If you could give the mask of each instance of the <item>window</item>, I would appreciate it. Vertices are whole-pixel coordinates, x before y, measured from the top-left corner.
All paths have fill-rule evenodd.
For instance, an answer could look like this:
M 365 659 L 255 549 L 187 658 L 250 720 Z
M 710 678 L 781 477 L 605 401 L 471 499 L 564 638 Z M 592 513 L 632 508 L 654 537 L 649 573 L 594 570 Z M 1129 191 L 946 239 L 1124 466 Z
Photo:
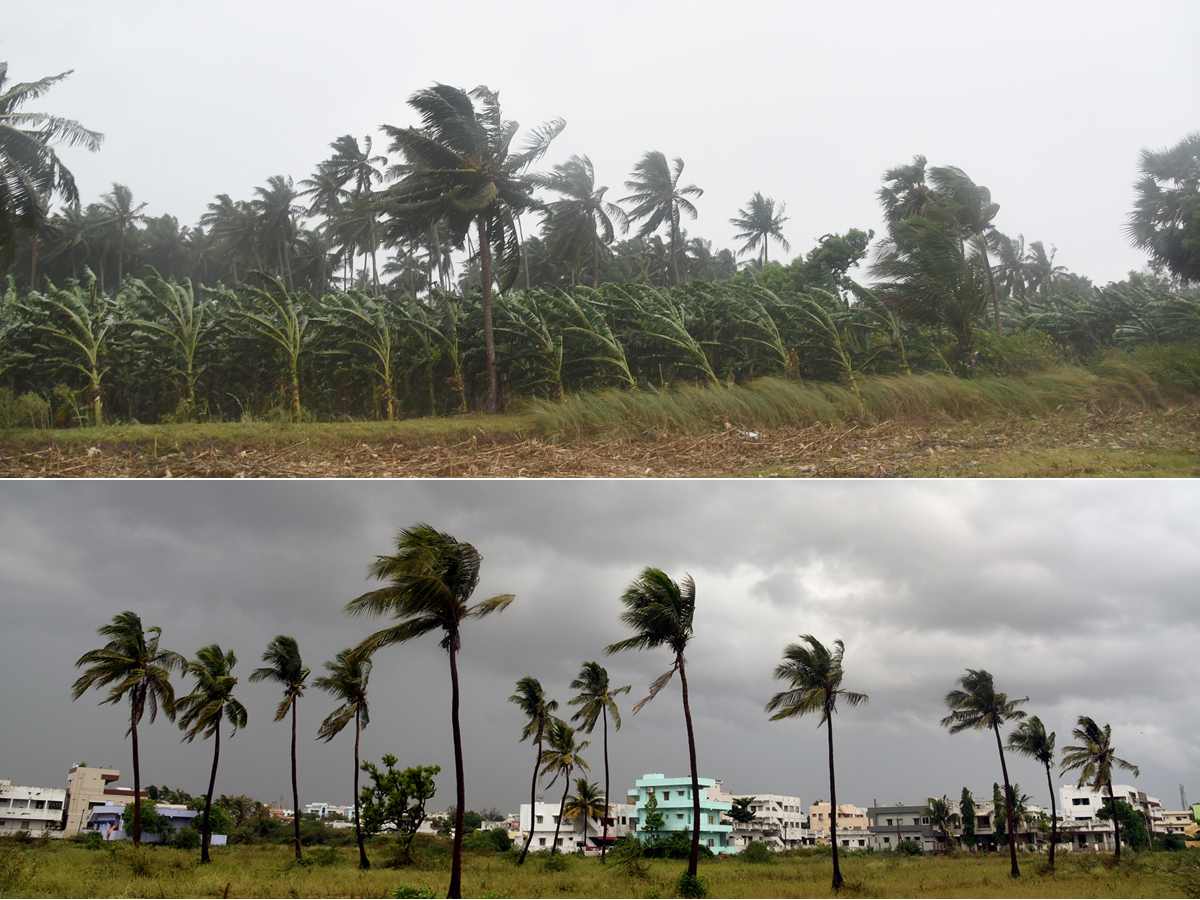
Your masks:
M 539 838 L 539 846 L 543 847 L 546 846 L 546 838 L 542 837 L 543 838 Z
M 714 846 L 714 839 L 711 838 L 707 840 L 707 846 L 711 847 Z
M 929 818 L 927 817 L 922 817 L 921 820 L 920 824 L 925 825 L 929 824 Z
M 536 818 L 537 824 L 542 824 L 544 821 L 544 816 L 542 815 L 537 815 Z
M 893 825 L 893 821 L 890 817 L 886 820 L 886 824 L 889 826 Z
M 887 844 L 890 843 L 890 837 L 885 836 L 884 838 L 883 836 L 883 843 Z
M 553 819 L 554 824 L 558 825 L 559 823 L 559 816 L 554 814 Z
M 663 799 L 669 799 L 670 795 L 670 791 L 668 790 L 664 790 L 663 793 Z
M 625 824 L 627 824 L 627 817 L 625 816 L 621 816 L 620 819 L 620 823 L 624 825 Z
M 45 801 L 41 800 L 37 800 L 35 803 L 35 809 L 45 809 Z
M 677 820 L 683 820 L 684 818 L 684 814 L 682 813 L 678 813 L 676 814 Z

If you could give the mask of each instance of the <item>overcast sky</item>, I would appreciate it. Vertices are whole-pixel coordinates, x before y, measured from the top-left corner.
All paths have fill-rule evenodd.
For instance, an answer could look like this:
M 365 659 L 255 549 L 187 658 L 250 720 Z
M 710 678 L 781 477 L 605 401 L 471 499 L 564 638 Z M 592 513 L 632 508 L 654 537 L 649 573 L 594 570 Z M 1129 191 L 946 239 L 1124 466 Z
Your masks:
M 725 3 L 702 12 L 694 4 L 617 0 L 600 5 L 521 0 L 500 6 L 475 0 L 454 4 L 377 4 L 365 0 L 183 4 L 136 0 L 46 0 L 6 8 L 0 53 L 14 82 L 75 70 L 36 105 L 106 134 L 102 151 L 63 150 L 86 204 L 121 182 L 152 215 L 172 214 L 193 225 L 218 192 L 246 200 L 275 173 L 307 179 L 339 134 L 375 135 L 377 152 L 388 149 L 378 126 L 418 124 L 406 99 L 437 81 L 470 89 L 481 82 L 500 92 L 504 112 L 527 130 L 556 115 L 568 123 L 543 163 L 545 170 L 573 154 L 589 154 L 610 199 L 618 199 L 634 163 L 649 149 L 685 159 L 684 181 L 704 188 L 690 233 L 736 249 L 731 219 L 756 190 L 786 203 L 792 255 L 805 253 L 822 235 L 855 227 L 882 231 L 876 192 L 883 171 L 923 153 L 931 165 L 959 165 L 999 203 L 998 229 L 1059 248 L 1056 262 L 1103 285 L 1146 263 L 1123 235 L 1140 148 L 1164 149 L 1200 126 L 1200 5 L 1190 0 L 1045 4 L 1020 0 L 999 6 L 959 2 Z
M 535 750 L 518 741 L 524 718 L 506 699 L 521 676 L 535 676 L 568 713 L 569 683 L 584 661 L 597 660 L 633 692 L 620 700 L 625 727 L 610 737 L 614 798 L 645 773 L 687 774 L 686 736 L 677 679 L 634 717 L 631 707 L 672 660 L 665 649 L 603 657 L 603 647 L 630 635 L 618 622 L 621 592 L 649 565 L 697 582 L 695 637 L 687 656 L 701 776 L 720 778 L 735 795 L 763 792 L 799 795 L 805 805 L 828 796 L 825 737 L 814 719 L 770 724 L 762 707 L 781 685 L 771 677 L 785 644 L 804 633 L 846 642 L 844 688 L 868 693 L 871 703 L 835 717 L 840 800 L 864 805 L 958 795 L 964 785 L 986 798 L 1001 772 L 990 733 L 951 735 L 939 725 L 945 694 L 967 667 L 988 669 L 1009 697 L 1023 697 L 1065 746 L 1079 714 L 1111 725 L 1117 754 L 1142 767 L 1136 786 L 1177 809 L 1181 781 L 1200 800 L 1200 703 L 1192 665 L 1200 639 L 1200 484 L 1193 482 L 486 482 L 295 482 L 4 482 L 0 492 L 0 776 L 16 783 L 62 788 L 73 762 L 115 766 L 132 783 L 124 707 L 100 706 L 96 690 L 71 703 L 75 659 L 104 643 L 95 630 L 126 609 L 163 628 L 162 645 L 188 655 L 213 642 L 238 654 L 239 697 L 249 708 L 249 726 L 224 743 L 216 791 L 272 800 L 289 795 L 288 724 L 271 722 L 281 689 L 246 680 L 275 634 L 293 635 L 313 670 L 388 621 L 347 618 L 343 604 L 375 586 L 364 575 L 376 555 L 394 552 L 396 531 L 423 520 L 477 546 L 484 559 L 477 599 L 511 591 L 517 598 L 505 613 L 465 625 L 461 660 L 468 806 L 515 812 L 527 794 Z M 404 765 L 442 765 L 437 808 L 453 800 L 447 656 L 432 636 L 378 653 L 370 688 L 372 719 L 362 738 L 364 759 L 395 753 Z M 300 800 L 351 804 L 353 738 L 349 732 L 324 745 L 314 736 L 335 702 L 311 688 L 300 704 Z M 179 743 L 179 729 L 161 718 L 142 730 L 142 781 L 204 792 L 212 742 Z M 1033 761 L 1009 758 L 1011 776 L 1040 804 L 1048 804 L 1045 775 Z M 602 783 L 600 732 L 585 757 Z

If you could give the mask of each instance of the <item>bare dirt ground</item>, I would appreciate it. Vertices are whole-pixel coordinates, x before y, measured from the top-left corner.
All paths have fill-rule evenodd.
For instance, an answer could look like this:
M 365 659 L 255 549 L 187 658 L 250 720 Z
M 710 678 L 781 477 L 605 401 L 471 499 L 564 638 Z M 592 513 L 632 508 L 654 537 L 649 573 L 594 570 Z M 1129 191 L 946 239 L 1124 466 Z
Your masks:
M 260 477 L 283 478 L 344 477 L 966 477 L 1161 476 L 1190 477 L 1200 475 L 1200 408 L 1184 406 L 1161 410 L 1120 413 L 1058 413 L 1035 419 L 1017 419 L 827 425 L 748 432 L 733 427 L 703 435 L 647 435 L 639 437 L 570 439 L 528 435 L 468 433 L 416 441 L 386 434 L 376 438 L 339 440 L 335 425 L 318 439 L 221 440 L 209 437 L 194 442 L 139 438 L 134 430 L 94 443 L 29 438 L 0 443 L 0 477 Z

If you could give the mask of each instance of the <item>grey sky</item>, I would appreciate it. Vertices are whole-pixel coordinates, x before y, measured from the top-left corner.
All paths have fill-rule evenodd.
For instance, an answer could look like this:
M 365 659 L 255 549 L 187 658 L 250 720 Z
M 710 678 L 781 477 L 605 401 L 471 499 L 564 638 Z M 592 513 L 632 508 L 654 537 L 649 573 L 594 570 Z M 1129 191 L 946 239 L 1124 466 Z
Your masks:
M 279 690 L 245 680 L 276 633 L 293 634 L 313 669 L 385 622 L 347 618 L 340 607 L 373 585 L 363 575 L 375 555 L 390 553 L 396 530 L 424 520 L 478 546 L 485 559 L 477 599 L 510 591 L 518 598 L 505 613 L 466 625 L 461 656 L 468 804 L 514 811 L 527 793 L 534 749 L 517 741 L 523 720 L 506 698 L 520 676 L 535 675 L 566 710 L 569 683 L 584 660 L 601 660 L 616 683 L 635 688 L 623 701 L 624 729 L 611 738 L 614 796 L 645 772 L 687 773 L 686 742 L 677 681 L 634 717 L 629 709 L 671 660 L 665 651 L 602 657 L 603 646 L 629 635 L 618 622 L 620 592 L 648 565 L 695 578 L 699 600 L 689 666 L 701 775 L 723 779 L 731 791 L 799 794 L 806 804 L 828 795 L 823 734 L 812 721 L 768 723 L 762 706 L 781 685 L 771 678 L 785 644 L 805 632 L 846 642 L 846 687 L 870 694 L 870 705 L 837 715 L 839 798 L 862 805 L 958 794 L 964 784 L 987 797 L 1000 772 L 988 734 L 949 735 L 939 724 L 943 697 L 966 667 L 985 668 L 1066 744 L 1078 714 L 1112 724 L 1118 754 L 1142 766 L 1137 785 L 1174 808 L 1180 781 L 1200 796 L 1199 700 L 1191 684 L 1200 623 L 1194 591 L 1200 578 L 1200 486 L 1192 482 L 298 482 L 150 482 L 0 483 L 0 776 L 18 783 L 61 786 L 73 761 L 115 766 L 132 779 L 122 710 L 98 706 L 99 692 L 69 701 L 75 659 L 103 642 L 95 630 L 125 608 L 163 629 L 163 645 L 189 655 L 213 641 L 236 652 L 250 726 L 224 745 L 217 791 L 272 799 L 288 794 L 287 725 L 271 722 Z M 365 759 L 393 752 L 407 765 L 442 764 L 439 806 L 453 798 L 447 658 L 432 637 L 379 653 L 371 685 L 372 722 L 362 738 Z M 300 800 L 350 803 L 352 740 L 346 734 L 327 746 L 312 739 L 333 702 L 311 689 L 300 706 Z M 180 745 L 178 729 L 162 719 L 143 730 L 143 778 L 199 793 L 205 784 L 212 744 Z M 1031 761 L 1009 760 L 1013 778 L 1040 803 L 1047 802 L 1044 776 Z M 603 771 L 598 732 L 588 758 L 597 782 Z
M 244 200 L 272 174 L 308 178 L 339 134 L 376 135 L 376 151 L 387 150 L 378 126 L 416 124 L 405 102 L 414 91 L 440 81 L 468 88 L 483 82 L 500 92 L 505 113 L 527 129 L 557 115 L 568 122 L 543 164 L 546 169 L 574 153 L 590 155 L 611 200 L 625 196 L 623 184 L 636 160 L 652 148 L 686 160 L 683 180 L 705 189 L 689 232 L 735 248 L 730 220 L 756 190 L 787 203 L 785 234 L 799 255 L 825 233 L 882 227 L 875 195 L 882 171 L 924 153 L 932 165 L 957 165 L 993 192 L 1001 231 L 1058 247 L 1057 262 L 1104 285 L 1146 262 L 1124 237 L 1139 149 L 1173 145 L 1200 124 L 1199 6 L 1190 0 L 1044 4 L 1022 0 L 999 7 L 951 2 L 800 4 L 772 0 L 724 5 L 707 14 L 690 4 L 625 0 L 583 6 L 524 0 L 496 7 L 474 0 L 446 6 L 341 2 L 163 4 L 146 0 L 47 0 L 6 9 L 0 52 L 18 82 L 75 69 L 41 104 L 107 135 L 101 152 L 63 151 L 88 203 L 121 181 L 153 216 L 169 213 L 191 226 L 219 192 Z

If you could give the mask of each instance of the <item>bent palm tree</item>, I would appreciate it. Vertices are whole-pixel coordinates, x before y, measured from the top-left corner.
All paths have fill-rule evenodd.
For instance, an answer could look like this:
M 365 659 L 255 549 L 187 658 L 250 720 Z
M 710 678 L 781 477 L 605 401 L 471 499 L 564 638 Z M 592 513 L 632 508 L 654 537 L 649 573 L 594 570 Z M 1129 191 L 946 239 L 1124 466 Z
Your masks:
M 581 692 L 567 703 L 572 706 L 581 706 L 580 710 L 572 717 L 572 721 L 583 720 L 582 728 L 588 735 L 592 732 L 598 720 L 603 720 L 603 741 L 605 773 L 603 824 L 603 833 L 601 847 L 601 862 L 605 863 L 608 835 L 609 817 L 607 801 L 610 791 L 609 760 L 607 746 L 607 735 L 608 719 L 611 714 L 615 730 L 619 731 L 621 726 L 620 714 L 614 698 L 631 690 L 631 685 L 611 688 L 607 671 L 596 662 L 585 662 L 578 677 L 569 684 L 570 689 Z
M 646 219 L 638 232 L 639 236 L 646 237 L 656 231 L 666 221 L 669 227 L 671 272 L 675 286 L 680 283 L 677 256 L 680 233 L 681 213 L 686 213 L 695 220 L 698 212 L 686 196 L 702 196 L 703 190 L 693 184 L 681 188 L 678 183 L 684 166 L 683 160 L 677 157 L 670 165 L 661 151 L 648 151 L 635 166 L 630 180 L 624 184 L 632 193 L 623 199 L 637 204 L 629 215 L 631 219 Z
M 197 735 L 214 738 L 214 753 L 204 810 L 201 862 L 208 863 L 211 836 L 210 815 L 220 752 L 220 726 L 223 718 L 231 724 L 234 732 L 247 725 L 247 710 L 231 693 L 238 680 L 231 671 L 238 660 L 232 651 L 224 652 L 218 645 L 214 644 L 198 650 L 197 659 L 186 662 L 184 673 L 196 677 L 196 686 L 192 693 L 178 700 L 177 708 L 182 712 L 179 725 L 185 732 L 183 740 L 190 744 Z M 294 818 L 299 821 L 298 809 Z
M 551 850 L 551 856 L 558 852 L 559 835 L 564 814 L 570 785 L 570 775 L 576 767 L 588 769 L 588 765 L 579 754 L 590 745 L 590 741 L 575 742 L 576 730 L 561 719 L 553 718 L 548 728 L 546 736 L 547 746 L 541 757 L 543 775 L 553 771 L 555 774 L 550 785 L 561 775 L 564 780 L 564 789 L 556 822 L 555 834 Z
M 565 163 L 554 166 L 554 173 L 545 180 L 545 186 L 561 194 L 564 198 L 548 204 L 545 224 L 550 248 L 555 255 L 573 260 L 572 274 L 577 270 L 579 258 L 586 252 L 590 251 L 593 273 L 592 288 L 599 286 L 599 248 L 601 243 L 611 244 L 615 237 L 614 220 L 623 233 L 628 230 L 628 216 L 618 205 L 603 200 L 608 187 L 596 187 L 593 163 L 587 156 L 573 156 Z
M 990 728 L 994 731 L 1000 757 L 1005 788 L 1007 834 L 1014 835 L 1013 794 L 1010 784 L 1000 734 L 1000 726 L 1009 720 L 1018 721 L 1026 717 L 1026 713 L 1016 707 L 1028 701 L 1028 697 L 1009 701 L 1005 693 L 995 691 L 992 675 L 984 670 L 968 670 L 957 682 L 962 689 L 949 692 L 945 698 L 945 704 L 952 712 L 941 720 L 941 725 L 949 728 L 951 735 L 968 729 L 979 730 Z M 1016 857 L 1015 841 L 1009 840 L 1011 877 L 1019 877 L 1020 873 Z
M 770 238 L 776 240 L 786 252 L 790 250 L 790 245 L 782 235 L 782 224 L 788 220 L 784 215 L 785 204 L 781 202 L 776 210 L 774 198 L 766 198 L 758 191 L 750 199 L 747 209 L 738 209 L 738 217 L 728 221 L 740 230 L 734 237 L 747 240 L 739 252 L 743 253 L 754 250 L 761 242 L 762 248 L 761 265 L 765 265 L 768 259 L 768 246 Z
M 1049 865 L 1052 870 L 1055 863 L 1055 846 L 1057 842 L 1057 816 L 1051 768 L 1054 762 L 1055 748 L 1055 732 L 1047 733 L 1045 728 L 1039 717 L 1033 716 L 1018 725 L 1008 736 L 1008 749 L 1018 753 L 1035 759 L 1045 767 L 1052 808 Z
M 608 804 L 606 795 L 601 793 L 597 784 L 587 782 L 586 777 L 577 777 L 576 782 L 576 791 L 574 795 L 567 798 L 567 802 L 563 808 L 563 814 L 572 817 L 582 816 L 584 824 L 584 847 L 587 848 L 588 828 L 588 819 L 603 816 L 607 816 Z
M 773 713 L 771 721 L 801 717 L 812 712 L 821 712 L 817 726 L 827 725 L 831 807 L 830 831 L 833 859 L 832 890 L 841 890 L 843 881 L 840 871 L 836 830 L 837 810 L 832 722 L 839 698 L 852 708 L 869 702 L 867 694 L 842 690 L 844 643 L 839 639 L 834 641 L 832 652 L 812 635 L 801 635 L 801 644 L 790 644 L 785 647 L 784 660 L 775 669 L 774 678 L 790 683 L 789 689 L 775 694 L 766 705 L 765 710 Z
M 530 676 L 526 676 L 517 681 L 515 693 L 508 698 L 509 702 L 517 703 L 527 719 L 521 734 L 520 741 L 532 738 L 536 746 L 536 756 L 533 776 L 531 784 L 530 821 L 530 828 L 517 863 L 518 867 L 523 864 L 533 837 L 537 796 L 537 785 L 542 753 L 542 745 L 546 730 L 555 718 L 551 715 L 559 706 L 556 700 L 547 700 L 539 680 Z
M 390 556 L 378 556 L 368 571 L 369 577 L 389 582 L 387 586 L 367 593 L 347 603 L 343 611 L 350 615 L 391 615 L 398 623 L 365 638 L 352 651 L 353 657 L 366 658 L 382 647 L 403 643 L 439 629 L 443 632 L 441 646 L 448 652 L 452 692 L 451 713 L 456 775 L 456 806 L 451 878 L 447 896 L 461 897 L 462 848 L 465 810 L 464 772 L 459 711 L 459 690 L 457 654 L 461 647 L 461 627 L 466 619 L 478 619 L 507 608 L 515 595 L 502 594 L 469 606 L 468 602 L 478 583 L 482 557 L 474 546 L 420 522 L 397 535 L 397 552 Z
M 1141 149 L 1138 169 L 1142 176 L 1134 186 L 1137 193 L 1134 209 L 1129 215 L 1126 233 L 1132 244 L 1142 249 L 1186 284 L 1200 282 L 1200 130 L 1187 135 L 1176 145 L 1156 151 Z
M 313 685 L 341 701 L 341 705 L 326 717 L 319 729 L 317 739 L 329 742 L 353 720 L 355 725 L 354 760 L 355 833 L 360 853 L 359 869 L 370 869 L 370 863 L 366 853 L 360 818 L 359 774 L 360 768 L 359 745 L 361 730 L 369 724 L 369 708 L 367 698 L 367 686 L 372 666 L 371 659 L 358 660 L 348 649 L 338 653 L 335 661 L 323 663 L 329 674 L 314 679 Z
M 669 647 L 676 657 L 673 666 L 651 684 L 648 695 L 633 707 L 634 714 L 662 690 L 677 670 L 680 674 L 682 697 L 688 740 L 693 806 L 693 829 L 688 871 L 691 877 L 696 877 L 699 857 L 700 801 L 694 732 L 689 703 L 684 651 L 692 637 L 695 605 L 695 584 L 690 576 L 686 576 L 681 587 L 660 570 L 647 567 L 637 580 L 628 587 L 620 599 L 627 609 L 619 618 L 622 623 L 636 632 L 634 636 L 610 645 L 605 650 L 606 655 L 627 650 L 653 649 L 663 645 Z
M 1061 767 L 1063 773 L 1074 770 L 1081 770 L 1077 786 L 1082 787 L 1090 781 L 1094 793 L 1106 786 L 1112 811 L 1115 834 L 1115 861 L 1120 862 L 1120 829 L 1115 798 L 1112 786 L 1112 773 L 1114 765 L 1132 772 L 1137 777 L 1140 773 L 1138 767 L 1127 761 L 1117 757 L 1111 744 L 1111 726 L 1107 724 L 1102 728 L 1090 717 L 1080 716 L 1077 721 L 1077 727 L 1072 730 L 1072 735 L 1081 744 L 1063 748 Z
M 284 686 L 284 698 L 277 708 L 274 721 L 279 722 L 291 712 L 291 780 L 293 797 L 294 849 L 297 860 L 302 858 L 300 835 L 300 810 L 298 802 L 296 741 L 297 725 L 297 701 L 304 694 L 306 680 L 312 670 L 303 665 L 296 638 L 279 634 L 272 642 L 262 656 L 262 661 L 267 662 L 268 666 L 255 669 L 248 678 L 252 682 L 271 680 Z
M 72 701 L 76 700 L 90 688 L 111 685 L 106 699 L 100 702 L 115 704 L 127 698 L 130 706 L 128 735 L 132 737 L 135 804 L 132 839 L 135 846 L 139 845 L 141 831 L 140 768 L 138 726 L 147 707 L 150 712 L 150 722 L 154 722 L 160 705 L 169 720 L 174 721 L 175 713 L 174 692 L 169 680 L 171 671 L 182 669 L 186 661 L 180 654 L 158 648 L 161 628 L 155 626 L 144 630 L 139 615 L 126 610 L 114 617 L 112 623 L 98 628 L 98 634 L 111 639 L 104 647 L 87 652 L 75 663 L 76 667 L 89 666 L 72 686 Z

